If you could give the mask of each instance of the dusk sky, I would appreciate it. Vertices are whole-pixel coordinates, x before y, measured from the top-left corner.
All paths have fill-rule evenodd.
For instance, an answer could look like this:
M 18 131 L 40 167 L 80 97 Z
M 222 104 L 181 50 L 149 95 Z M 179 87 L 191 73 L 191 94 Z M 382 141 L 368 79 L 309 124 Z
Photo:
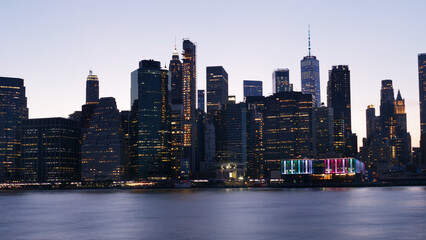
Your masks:
M 381 79 L 392 79 L 396 95 L 399 88 L 405 99 L 408 123 L 413 146 L 419 146 L 419 94 L 418 87 L 417 54 L 426 51 L 425 11 L 426 1 L 219 1 L 94 1 L 73 0 L 69 1 L 0 1 L 0 30 L 0 76 L 19 77 L 25 80 L 30 118 L 53 117 L 65 117 L 77 110 L 85 103 L 85 84 L 90 68 L 100 79 L 100 97 L 115 97 L 120 110 L 130 110 L 130 72 L 138 68 L 138 61 L 145 59 L 155 59 L 168 66 L 177 38 L 177 51 L 182 52 L 182 37 L 197 43 L 197 89 L 205 89 L 205 66 L 223 65 L 229 76 L 229 95 L 236 95 L 239 102 L 243 100 L 243 80 L 262 80 L 264 96 L 272 93 L 272 71 L 277 68 L 290 68 L 290 80 L 296 91 L 300 91 L 300 60 L 308 54 L 307 29 L 310 24 L 312 52 L 320 62 L 321 100 L 326 103 L 326 90 L 329 71 L 333 65 L 349 65 L 351 77 L 352 129 L 358 136 L 359 147 L 365 134 L 365 110 L 370 103 L 376 106 L 376 116 L 379 112 Z

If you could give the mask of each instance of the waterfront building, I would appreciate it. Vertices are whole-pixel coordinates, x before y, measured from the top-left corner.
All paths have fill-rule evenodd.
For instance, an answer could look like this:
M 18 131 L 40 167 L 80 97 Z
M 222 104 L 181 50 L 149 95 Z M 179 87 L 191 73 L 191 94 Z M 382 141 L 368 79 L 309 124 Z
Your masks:
M 125 180 L 125 169 L 127 157 L 127 145 L 125 141 L 122 125 L 121 117 L 116 105 L 115 99 L 111 97 L 100 98 L 90 122 L 89 127 L 85 129 L 85 133 L 83 139 L 81 148 L 82 156 L 82 165 L 81 170 L 82 181 L 101 181 L 112 180 L 114 181 Z
M 263 83 L 262 81 L 254 80 L 245 80 L 243 81 L 244 87 L 244 97 L 253 96 L 263 96 L 263 89 L 262 85 Z
M 357 152 L 357 144 L 356 135 L 352 133 L 351 126 L 351 103 L 350 80 L 350 73 L 348 65 L 339 65 L 337 66 L 333 66 L 329 73 L 329 79 L 327 87 L 327 106 L 333 109 L 334 113 L 334 131 L 335 139 L 334 137 L 335 152 L 347 156 L 356 156 Z
M 272 76 L 273 86 L 273 93 L 284 92 L 293 91 L 293 84 L 290 84 L 289 77 L 289 70 L 286 68 L 279 68 L 275 70 L 274 71 Z
M 24 120 L 28 119 L 27 99 L 25 93 L 24 80 L 20 78 L 0 77 L 0 137 L 1 135 L 0 144 L 0 182 L 19 180 L 21 132 L 21 128 Z
M 301 61 L 301 79 L 302 93 L 307 94 L 312 94 L 312 100 L 314 107 L 321 107 L 320 82 L 319 62 L 315 56 L 311 55 L 310 32 L 308 29 L 308 56 L 305 56 Z
M 149 179 L 170 179 L 170 129 L 169 114 L 170 110 L 168 94 L 168 70 L 161 69 L 160 62 L 152 60 L 142 60 L 139 64 L 139 68 L 132 73 L 132 97 L 130 146 L 131 145 L 130 171 L 132 179 L 138 180 Z
M 419 92 L 420 114 L 420 125 L 421 131 L 420 133 L 421 137 L 420 146 L 421 156 L 421 160 L 419 166 L 422 168 L 426 168 L 426 53 L 421 53 L 419 54 L 418 55 L 418 64 L 419 86 Z
M 61 118 L 42 118 L 38 119 L 23 120 L 21 144 L 21 170 L 22 168 L 21 180 L 25 182 L 71 182 L 80 180 L 80 142 L 81 132 L 77 121 Z
M 228 103 L 228 75 L 225 69 L 221 66 L 210 66 L 206 68 L 206 72 L 207 106 L 207 112 L 212 113 L 213 111 L 220 110 L 224 104 Z
M 317 156 L 322 156 L 332 154 L 334 154 L 334 122 L 333 109 L 326 107 L 323 104 L 321 107 L 313 109 L 314 119 L 314 151 Z
M 264 121 L 265 97 L 261 96 L 246 97 L 247 111 L 247 173 L 246 177 L 250 179 L 260 179 L 265 178 L 266 174 L 264 158 L 264 140 L 265 128 Z
M 183 136 L 183 156 L 181 160 L 181 173 L 186 178 L 191 176 L 191 172 L 195 170 L 196 162 L 196 115 L 195 117 L 196 111 L 196 45 L 188 39 L 184 39 L 183 44 L 183 66 L 182 71 L 183 81 L 183 85 L 182 89 L 183 93 Z

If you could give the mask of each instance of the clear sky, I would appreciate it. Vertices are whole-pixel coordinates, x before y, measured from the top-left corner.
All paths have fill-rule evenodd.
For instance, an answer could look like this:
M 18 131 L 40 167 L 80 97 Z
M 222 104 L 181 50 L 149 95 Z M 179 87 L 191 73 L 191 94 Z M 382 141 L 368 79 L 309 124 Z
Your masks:
M 396 94 L 399 88 L 406 103 L 408 128 L 411 133 L 413 146 L 419 146 L 419 119 L 417 53 L 426 52 L 425 10 L 426 1 L 384 1 L 380 0 L 370 1 L 222 1 L 184 1 L 99 0 L 47 1 L 0 1 L 0 76 L 24 77 L 31 118 L 66 116 L 76 110 L 80 110 L 85 101 L 85 82 L 90 69 L 100 78 L 100 97 L 112 96 L 116 98 L 120 110 L 128 110 L 130 103 L 130 73 L 138 67 L 138 62 L 143 59 L 154 59 L 168 64 L 171 58 L 176 38 L 178 51 L 182 50 L 182 38 L 188 38 L 197 43 L 197 89 L 205 89 L 205 66 L 222 65 L 229 74 L 229 95 L 237 95 L 237 100 L 243 101 L 243 79 L 256 79 L 264 81 L 264 95 L 272 94 L 272 73 L 275 68 L 290 68 L 290 81 L 300 92 L 300 61 L 307 53 L 307 25 L 311 26 L 312 53 L 320 60 L 321 100 L 326 103 L 326 89 L 329 71 L 332 65 L 349 65 L 351 74 L 352 130 L 358 134 L 359 146 L 365 134 L 365 108 L 371 104 L 376 105 L 376 114 L 379 115 L 380 88 L 381 80 L 392 78 Z

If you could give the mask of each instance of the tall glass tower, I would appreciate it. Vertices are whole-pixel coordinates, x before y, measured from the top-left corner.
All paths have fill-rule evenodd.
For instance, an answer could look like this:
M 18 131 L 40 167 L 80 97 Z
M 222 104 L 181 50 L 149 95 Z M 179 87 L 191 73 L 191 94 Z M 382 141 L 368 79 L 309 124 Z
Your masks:
M 18 180 L 21 136 L 21 127 L 24 119 L 28 119 L 27 99 L 25 93 L 24 80 L 19 78 L 0 77 L 0 182 Z
M 420 116 L 421 138 L 420 148 L 422 153 L 421 156 L 422 159 L 420 165 L 425 166 L 426 166 L 426 53 L 421 53 L 419 54 L 418 55 L 418 64 L 419 84 L 419 88 Z
M 99 83 L 97 75 L 93 75 L 91 69 L 87 78 L 86 85 L 86 104 L 97 104 L 99 101 Z
M 321 106 L 320 83 L 319 62 L 316 57 L 311 55 L 310 34 L 310 30 L 308 30 L 308 48 L 309 52 L 308 56 L 305 56 L 301 61 L 301 79 L 302 93 L 307 94 L 312 94 L 312 101 L 314 107 L 319 107 Z

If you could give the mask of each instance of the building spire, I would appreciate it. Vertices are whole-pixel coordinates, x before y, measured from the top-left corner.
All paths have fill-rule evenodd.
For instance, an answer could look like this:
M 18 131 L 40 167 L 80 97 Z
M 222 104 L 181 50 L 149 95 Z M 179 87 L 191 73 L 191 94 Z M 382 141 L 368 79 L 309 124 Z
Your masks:
M 398 101 L 402 101 L 402 99 L 401 94 L 399 89 L 398 88 L 398 92 L 396 100 Z
M 309 53 L 308 56 L 311 57 L 311 50 L 310 35 L 310 25 L 308 25 L 308 49 Z
M 91 69 L 89 71 L 89 75 L 93 75 L 91 74 L 93 73 Z

